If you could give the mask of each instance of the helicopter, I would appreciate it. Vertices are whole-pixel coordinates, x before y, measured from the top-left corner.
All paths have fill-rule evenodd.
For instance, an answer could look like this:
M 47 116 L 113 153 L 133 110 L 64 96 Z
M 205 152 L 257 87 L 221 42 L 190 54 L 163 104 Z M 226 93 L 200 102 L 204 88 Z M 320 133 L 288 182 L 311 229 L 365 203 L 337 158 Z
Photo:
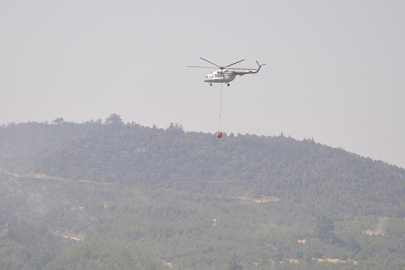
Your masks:
M 228 68 L 234 65 L 243 61 L 245 60 L 243 59 L 241 60 L 233 63 L 226 66 L 220 66 L 201 57 L 199 58 L 215 66 L 220 69 L 209 74 L 204 78 L 204 82 L 209 82 L 211 87 L 213 82 L 214 83 L 224 83 L 228 86 L 230 86 L 230 82 L 234 80 L 235 79 L 237 75 L 242 76 L 246 74 L 255 74 L 259 72 L 262 66 L 266 65 L 264 64 L 259 64 L 257 60 L 256 62 L 259 68 L 255 69 L 239 68 Z M 189 66 L 186 67 L 195 68 L 216 68 L 214 67 L 190 66 Z

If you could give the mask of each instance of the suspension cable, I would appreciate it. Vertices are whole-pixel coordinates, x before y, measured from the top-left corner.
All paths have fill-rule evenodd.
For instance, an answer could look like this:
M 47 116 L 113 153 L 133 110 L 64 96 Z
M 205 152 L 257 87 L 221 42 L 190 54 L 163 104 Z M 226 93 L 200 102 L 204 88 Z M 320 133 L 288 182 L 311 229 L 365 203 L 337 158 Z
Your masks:
M 222 82 L 221 84 L 220 99 L 220 113 L 219 116 L 221 120 L 222 108 Z

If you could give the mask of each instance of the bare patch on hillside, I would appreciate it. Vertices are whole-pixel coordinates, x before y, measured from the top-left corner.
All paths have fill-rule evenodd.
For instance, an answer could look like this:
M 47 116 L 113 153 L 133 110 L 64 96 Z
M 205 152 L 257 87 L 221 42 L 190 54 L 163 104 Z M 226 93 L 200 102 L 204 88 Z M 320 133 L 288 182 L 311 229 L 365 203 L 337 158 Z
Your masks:
M 297 240 L 298 243 L 305 244 L 306 243 L 306 239 L 301 239 Z
M 29 178 L 44 179 L 58 179 L 62 180 L 61 178 L 49 176 L 49 175 L 37 173 L 30 173 L 25 176 Z
M 262 203 L 275 202 L 279 201 L 279 198 L 271 196 L 265 196 L 263 195 L 262 197 L 258 199 L 256 198 L 252 198 L 245 196 L 239 196 L 238 199 L 246 201 L 253 201 L 257 203 Z
M 265 203 L 274 201 L 275 202 L 279 201 L 279 198 L 271 196 L 267 196 L 261 195 L 263 196 L 259 199 L 255 199 L 253 200 L 257 203 Z
M 0 168 L 0 172 L 7 174 L 16 178 L 24 178 L 37 179 L 50 180 L 69 181 L 76 181 L 78 182 L 91 184 L 102 185 L 107 186 L 116 185 L 115 183 L 111 183 L 96 181 L 84 179 L 74 180 L 66 178 L 61 177 L 57 177 L 44 174 L 36 173 L 29 173 L 22 175 L 9 172 L 5 169 L 4 168 Z
M 174 265 L 172 263 L 165 261 L 167 260 L 162 260 L 163 264 L 169 266 L 170 268 L 174 268 Z
M 53 235 L 56 236 L 77 241 L 83 241 L 85 238 L 85 236 L 81 233 L 76 234 L 71 231 L 65 230 L 64 232 L 60 232 L 58 229 L 56 232 L 53 232 Z
M 383 226 L 386 222 L 389 219 L 387 218 L 379 218 L 379 223 L 377 225 L 377 229 L 373 231 L 372 230 L 368 230 L 362 231 L 362 234 L 373 235 L 380 235 L 385 236 L 385 234 L 383 230 Z
M 381 231 L 377 231 L 365 230 L 367 231 L 362 231 L 362 234 L 373 235 L 380 235 L 385 236 L 385 234 Z
M 329 258 L 325 258 L 327 259 L 314 259 L 318 261 L 318 262 L 322 262 L 337 263 L 352 263 L 356 265 L 357 265 L 357 261 L 348 260 L 344 260 Z

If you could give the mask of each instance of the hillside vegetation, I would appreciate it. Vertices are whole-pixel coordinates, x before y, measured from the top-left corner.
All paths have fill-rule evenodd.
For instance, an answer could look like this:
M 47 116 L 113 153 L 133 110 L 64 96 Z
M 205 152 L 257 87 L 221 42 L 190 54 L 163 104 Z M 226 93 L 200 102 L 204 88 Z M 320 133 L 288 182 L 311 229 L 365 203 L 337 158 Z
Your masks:
M 184 131 L 180 125 L 172 124 L 166 129 L 143 127 L 135 123 L 123 123 L 118 115 L 113 114 L 104 121 L 99 120 L 78 124 L 65 122 L 9 124 L 0 128 L 0 204 L 0 255 L 0 269 L 171 269 L 332 269 L 405 269 L 405 170 L 380 161 L 375 161 L 340 149 L 336 149 L 308 140 L 299 141 L 282 135 L 273 137 L 226 134 L 220 140 L 211 134 Z

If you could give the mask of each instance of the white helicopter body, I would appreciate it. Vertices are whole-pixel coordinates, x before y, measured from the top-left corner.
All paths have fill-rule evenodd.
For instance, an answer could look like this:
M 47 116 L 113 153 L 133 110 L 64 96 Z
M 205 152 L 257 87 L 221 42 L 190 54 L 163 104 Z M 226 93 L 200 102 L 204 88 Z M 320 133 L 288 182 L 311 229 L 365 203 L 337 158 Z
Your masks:
M 204 82 L 208 82 L 212 87 L 212 83 L 226 83 L 228 87 L 229 86 L 229 82 L 233 81 L 236 77 L 237 76 L 242 76 L 246 74 L 255 74 L 259 72 L 262 66 L 266 65 L 264 64 L 260 65 L 256 60 L 257 65 L 258 63 L 258 68 L 256 69 L 233 68 L 227 69 L 226 68 L 238 63 L 244 61 L 244 59 L 224 67 L 221 67 L 203 58 L 201 58 L 201 59 L 214 65 L 220 68 L 220 69 L 209 74 L 204 78 Z M 212 68 L 210 67 L 189 66 L 187 67 L 200 68 Z

